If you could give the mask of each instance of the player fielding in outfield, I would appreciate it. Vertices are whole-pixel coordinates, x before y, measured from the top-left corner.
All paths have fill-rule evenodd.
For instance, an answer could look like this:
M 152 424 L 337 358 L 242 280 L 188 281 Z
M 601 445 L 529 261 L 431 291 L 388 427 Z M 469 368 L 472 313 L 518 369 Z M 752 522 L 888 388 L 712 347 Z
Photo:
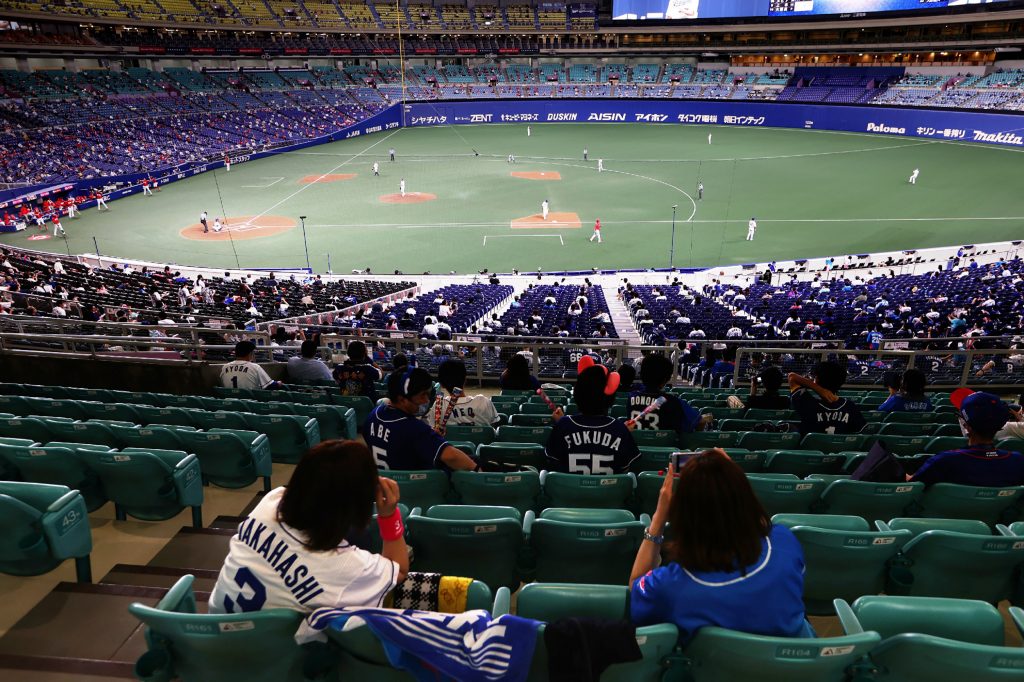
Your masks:
M 373 175 L 379 177 L 380 173 L 379 172 L 379 164 L 378 162 L 374 162 L 372 167 Z
M 703 196 L 704 186 L 702 182 L 698 182 L 697 186 L 698 200 L 702 200 Z
M 757 228 L 757 224 L 756 220 L 753 216 L 748 222 L 748 230 L 746 238 L 747 241 L 753 241 L 756 233 Z
M 909 184 L 915 185 L 919 174 L 919 169 L 915 168 L 910 176 L 908 180 Z
M 595 222 L 592 236 L 590 237 L 589 241 L 594 241 L 596 237 L 596 239 L 599 244 L 602 242 L 601 233 L 601 226 L 600 219 L 596 219 Z
M 598 172 L 603 172 L 604 170 L 603 159 L 599 158 L 597 164 L 597 168 Z

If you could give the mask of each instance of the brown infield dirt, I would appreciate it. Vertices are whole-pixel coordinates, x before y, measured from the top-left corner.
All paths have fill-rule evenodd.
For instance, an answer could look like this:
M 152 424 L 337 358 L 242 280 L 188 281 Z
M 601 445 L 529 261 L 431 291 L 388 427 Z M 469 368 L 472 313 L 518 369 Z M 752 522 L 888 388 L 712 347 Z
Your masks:
M 296 227 L 297 223 L 293 218 L 271 215 L 262 216 L 228 216 L 224 222 L 224 229 L 218 233 L 213 231 L 214 220 L 212 216 L 207 220 L 211 231 L 204 233 L 202 223 L 195 223 L 182 228 L 179 233 L 183 238 L 202 241 L 248 240 L 268 237 L 283 233 Z
M 436 194 L 421 192 L 406 192 L 404 197 L 399 193 L 380 195 L 379 200 L 383 203 L 413 204 L 437 200 Z
M 530 180 L 545 180 L 552 181 L 561 180 L 561 176 L 559 172 L 553 171 L 540 172 L 532 171 L 513 171 L 510 176 Z
M 578 214 L 570 212 L 549 212 L 548 219 L 544 220 L 541 214 L 535 214 L 521 218 L 513 219 L 510 225 L 511 229 L 576 229 L 581 227 L 581 221 Z
M 356 177 L 356 174 L 328 174 L 324 175 L 307 175 L 300 179 L 298 183 L 302 184 L 325 183 L 344 181 L 352 179 Z

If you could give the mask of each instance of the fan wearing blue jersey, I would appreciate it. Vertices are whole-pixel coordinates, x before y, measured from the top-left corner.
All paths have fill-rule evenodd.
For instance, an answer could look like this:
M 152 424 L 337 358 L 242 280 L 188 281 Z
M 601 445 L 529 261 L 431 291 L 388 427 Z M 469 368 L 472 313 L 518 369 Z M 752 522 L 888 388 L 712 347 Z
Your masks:
M 677 625 L 681 644 L 688 642 L 703 626 L 716 626 L 760 635 L 786 637 L 814 636 L 804 617 L 803 590 L 804 559 L 800 543 L 786 527 L 772 523 L 741 468 L 718 448 L 691 457 L 680 469 L 677 482 L 674 468 L 670 465 L 659 494 L 657 506 L 637 554 L 631 574 L 630 616 L 637 626 L 668 623 Z M 660 567 L 664 528 L 671 523 L 672 541 L 666 545 L 669 562 Z
M 630 393 L 628 408 L 630 419 L 635 420 L 638 429 L 673 430 L 679 433 L 689 433 L 700 429 L 707 420 L 703 420 L 698 410 L 676 396 L 663 392 L 673 373 L 673 366 L 671 360 L 661 354 L 648 354 L 643 360 L 640 369 L 640 376 L 644 389 Z M 666 399 L 660 408 L 643 415 L 644 410 L 655 402 L 660 396 Z
M 578 375 L 572 396 L 580 414 L 559 417 L 545 447 L 545 454 L 552 470 L 571 473 L 602 475 L 625 473 L 640 453 L 625 422 L 608 416 L 621 377 L 615 372 L 609 372 L 606 366 L 595 364 L 592 356 L 586 356 L 578 363 Z
M 924 394 L 926 383 L 926 375 L 920 370 L 911 368 L 905 371 L 899 379 L 897 387 L 889 387 L 890 395 L 888 399 L 879 406 L 876 410 L 885 412 L 894 411 L 923 412 L 931 412 L 933 407 L 929 397 Z
M 928 486 L 937 483 L 953 483 L 963 485 L 997 487 L 1024 485 L 1024 455 L 1018 452 L 997 448 L 994 444 L 995 434 L 1000 431 L 1011 417 L 1010 406 L 992 394 L 963 388 L 953 392 L 950 400 L 958 409 L 961 428 L 968 441 L 968 447 L 938 453 L 926 460 L 908 480 L 924 483 Z
M 845 434 L 858 433 L 867 422 L 856 404 L 837 395 L 846 379 L 847 373 L 845 368 L 835 361 L 821 361 L 812 369 L 812 379 L 793 373 L 788 374 L 792 408 L 800 417 L 800 434 L 814 433 Z
M 476 470 L 478 464 L 464 452 L 452 446 L 426 423 L 420 419 L 429 410 L 431 389 L 434 383 L 428 371 L 420 368 L 409 367 L 403 373 L 393 372 L 388 379 L 389 404 L 378 405 L 369 415 L 363 427 L 363 434 L 379 469 L 410 470 L 442 469 L 451 470 Z

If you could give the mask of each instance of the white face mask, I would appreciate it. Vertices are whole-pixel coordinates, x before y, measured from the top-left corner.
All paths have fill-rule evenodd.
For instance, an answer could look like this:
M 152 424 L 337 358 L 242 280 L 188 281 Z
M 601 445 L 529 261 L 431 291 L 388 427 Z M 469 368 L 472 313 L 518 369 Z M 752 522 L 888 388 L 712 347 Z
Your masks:
M 968 430 L 967 428 L 967 424 L 963 417 L 959 417 L 959 423 L 960 429 L 962 433 L 965 438 L 969 436 Z

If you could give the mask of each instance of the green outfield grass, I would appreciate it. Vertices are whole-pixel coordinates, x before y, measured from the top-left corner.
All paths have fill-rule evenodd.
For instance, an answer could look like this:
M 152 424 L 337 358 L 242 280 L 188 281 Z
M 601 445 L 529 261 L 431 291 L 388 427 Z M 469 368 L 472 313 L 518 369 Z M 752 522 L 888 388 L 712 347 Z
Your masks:
M 256 240 L 196 241 L 181 237 L 181 228 L 197 222 L 200 211 L 231 216 L 305 216 L 311 266 L 325 272 L 329 252 L 334 272 L 370 267 L 376 272 L 508 270 L 667 267 L 676 204 L 675 265 L 679 267 L 741 263 L 1015 239 L 1024 237 L 1024 199 L 1019 178 L 1024 158 L 1019 150 L 979 145 L 817 131 L 632 124 L 534 124 L 529 138 L 524 124 L 407 129 L 325 145 L 244 164 L 170 184 L 154 197 L 137 196 L 111 203 L 112 212 L 87 211 L 77 220 L 64 220 L 69 240 L 28 241 L 33 229 L 0 238 L 3 243 L 51 251 L 92 252 L 94 236 L 103 255 L 218 267 L 298 267 L 307 264 L 300 228 Z M 545 198 L 553 211 L 578 214 L 581 228 L 511 229 L 510 221 L 538 214 Z M 438 199 L 420 204 L 382 204 L 380 195 L 396 193 L 403 176 L 409 192 L 433 193 Z M 329 173 L 357 175 L 342 182 L 300 184 L 301 177 Z M 560 181 L 536 181 L 511 177 L 511 171 L 560 173 Z M 588 242 L 595 217 L 602 220 L 604 244 Z M 756 216 L 759 228 L 755 242 L 745 242 L 746 223 Z M 916 187 L 906 183 L 913 168 L 922 170 Z M 704 201 L 695 200 L 698 177 L 705 186 Z M 386 161 L 389 146 L 398 150 L 397 163 Z M 372 162 L 381 163 L 381 178 L 371 176 Z M 596 158 L 603 158 L 606 172 L 596 173 Z M 509 152 L 518 158 L 515 167 L 506 163 Z M 589 148 L 589 163 L 582 160 L 582 148 Z

